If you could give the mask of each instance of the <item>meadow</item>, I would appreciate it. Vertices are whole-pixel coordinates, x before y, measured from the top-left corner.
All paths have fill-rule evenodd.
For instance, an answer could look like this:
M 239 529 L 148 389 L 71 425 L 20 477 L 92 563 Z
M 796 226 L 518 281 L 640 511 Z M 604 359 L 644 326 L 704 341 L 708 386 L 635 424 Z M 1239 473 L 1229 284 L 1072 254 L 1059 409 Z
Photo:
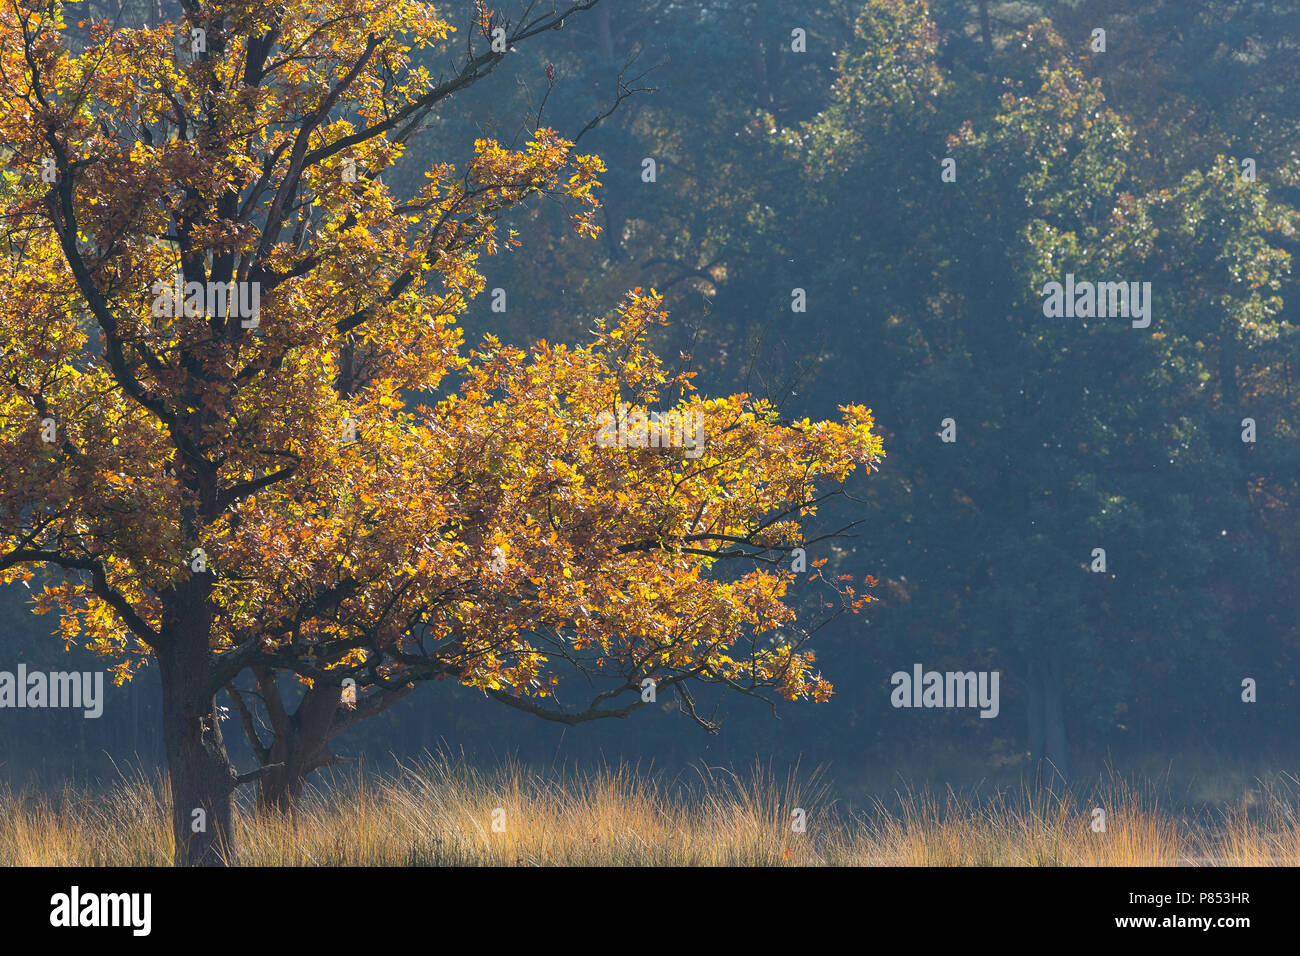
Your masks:
M 240 864 L 252 866 L 986 866 L 1263 866 L 1300 864 L 1300 780 L 1284 772 L 1249 782 L 1236 797 L 1212 807 L 1189 808 L 1168 802 L 1156 785 L 1106 775 L 1090 787 L 1020 786 L 983 793 L 902 789 L 855 807 L 836 799 L 825 773 L 776 772 L 760 765 L 742 773 L 701 766 L 674 775 L 633 766 L 541 772 L 509 759 L 488 770 L 475 769 L 451 754 L 426 755 L 388 770 L 335 772 L 311 787 L 294 813 L 256 813 L 250 788 L 244 788 L 235 812 Z M 128 771 L 104 789 L 0 789 L 0 866 L 169 866 L 173 859 L 166 777 Z M 1105 810 L 1105 830 L 1096 829 L 1098 807 Z

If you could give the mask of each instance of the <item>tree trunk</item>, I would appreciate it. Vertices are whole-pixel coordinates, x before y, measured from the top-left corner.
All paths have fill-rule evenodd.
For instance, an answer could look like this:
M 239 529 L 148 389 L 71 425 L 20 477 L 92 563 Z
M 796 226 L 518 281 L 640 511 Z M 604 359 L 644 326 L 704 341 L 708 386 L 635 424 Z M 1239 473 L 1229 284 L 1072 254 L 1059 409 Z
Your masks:
M 595 7 L 598 48 L 601 56 L 608 60 L 612 60 L 614 56 L 614 47 L 612 31 L 610 6 L 606 3 Z
M 267 763 L 272 767 L 259 778 L 258 799 L 257 804 L 259 812 L 269 810 L 294 811 L 305 788 L 307 778 L 315 769 L 335 762 L 328 748 L 335 714 L 341 708 L 339 687 L 319 685 L 307 691 L 297 709 L 291 716 L 284 713 L 280 703 L 278 691 L 273 685 L 275 678 L 271 672 L 263 671 L 258 675 L 265 699 L 271 700 L 273 711 L 279 711 L 272 722 L 275 729 L 274 739 L 269 749 Z
M 1035 765 L 1041 757 L 1044 741 L 1043 718 L 1043 701 L 1042 688 L 1036 663 L 1032 661 L 1028 665 L 1027 698 L 1027 728 L 1028 750 Z
M 604 232 L 611 261 L 620 262 L 626 258 L 626 253 L 622 245 L 624 221 L 620 214 L 616 213 L 608 196 L 602 196 L 601 201 L 605 219 L 605 227 Z
M 1065 729 L 1061 671 L 1059 663 L 1054 657 L 1045 656 L 1031 660 L 1029 667 L 1028 706 L 1028 726 L 1029 748 L 1035 770 L 1040 779 L 1049 785 L 1058 778 L 1064 782 L 1070 775 L 1067 737 Z
M 305 787 L 308 770 L 304 769 L 301 760 L 296 760 L 291 764 L 270 770 L 259 779 L 257 810 L 259 814 L 269 812 L 295 813 Z
M 1044 724 L 1045 738 L 1044 757 L 1054 772 L 1064 780 L 1068 780 L 1071 773 L 1066 732 L 1065 728 L 1062 683 L 1059 662 L 1053 658 L 1045 670 L 1044 697 Z
M 171 784 L 173 811 L 174 861 L 177 866 L 219 866 L 232 862 L 232 799 L 236 775 L 226 751 L 216 712 L 214 695 L 201 692 L 207 673 L 207 632 L 203 629 L 176 635 L 158 651 L 162 693 L 163 734 Z
M 351 759 L 338 757 L 331 752 L 330 742 L 356 721 L 379 713 L 416 690 L 415 682 L 374 691 L 365 697 L 345 705 L 342 701 L 340 685 L 318 683 L 306 692 L 292 714 L 286 708 L 274 670 L 258 666 L 252 669 L 273 736 L 269 745 L 263 741 L 257 727 L 257 722 L 242 693 L 231 683 L 226 686 L 238 711 L 247 738 L 260 764 L 257 811 L 295 811 L 312 772 Z
M 774 102 L 770 87 L 767 69 L 767 60 L 765 44 L 759 39 L 751 51 L 751 57 L 754 87 L 759 107 L 765 109 L 773 108 Z

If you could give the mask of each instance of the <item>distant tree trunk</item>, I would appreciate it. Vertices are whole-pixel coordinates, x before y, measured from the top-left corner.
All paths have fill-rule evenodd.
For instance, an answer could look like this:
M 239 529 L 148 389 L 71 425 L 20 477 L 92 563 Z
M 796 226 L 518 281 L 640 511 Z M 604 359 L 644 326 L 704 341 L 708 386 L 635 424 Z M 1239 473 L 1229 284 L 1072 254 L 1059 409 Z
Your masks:
M 140 749 L 139 736 L 140 710 L 140 690 L 137 686 L 132 688 L 131 697 L 131 750 L 133 755 L 138 758 Z
M 1252 463 L 1250 456 L 1253 446 L 1240 440 L 1243 417 L 1241 387 L 1238 372 L 1238 357 L 1239 345 L 1234 328 L 1225 328 L 1221 334 L 1221 344 L 1219 358 L 1219 370 L 1221 394 L 1221 401 L 1224 411 L 1226 429 L 1224 436 L 1242 463 L 1240 482 L 1235 491 L 1246 501 L 1250 498 L 1252 473 L 1250 467 Z
M 608 250 L 612 261 L 619 262 L 626 258 L 626 253 L 622 245 L 622 234 L 624 221 L 621 215 L 614 210 L 610 195 L 602 196 L 602 207 L 605 217 L 605 227 L 604 231 Z
M 1031 758 L 1041 778 L 1050 781 L 1054 778 L 1068 779 L 1071 771 L 1064 717 L 1063 683 L 1059 661 L 1054 655 L 1043 655 L 1032 660 L 1029 667 L 1028 733 Z
M 622 215 L 614 210 L 612 194 L 603 194 L 601 200 L 605 223 L 603 231 L 611 261 L 619 262 L 627 257 L 622 245 L 622 233 L 624 222 Z M 611 5 L 601 4 L 594 8 L 597 49 L 600 56 L 607 60 L 613 60 L 615 56 L 615 47 L 612 26 Z
M 993 52 L 993 40 L 988 0 L 980 0 L 979 7 L 981 26 L 981 32 L 986 58 L 991 60 Z
M 1043 716 L 1043 696 L 1036 663 L 1031 661 L 1028 668 L 1027 693 L 1027 726 L 1028 750 L 1034 763 L 1041 759 L 1044 741 Z
M 608 60 L 614 58 L 614 46 L 611 25 L 611 7 L 605 3 L 595 7 L 597 37 L 600 53 L 602 57 Z
M 770 86 L 768 72 L 768 60 L 766 46 L 760 38 L 751 50 L 751 58 L 755 88 L 759 107 L 765 109 L 773 108 L 774 100 Z
M 781 82 L 784 63 L 783 56 L 784 52 L 783 45 L 779 42 L 773 42 L 765 45 L 764 50 L 764 75 L 768 91 L 768 95 L 773 111 L 779 115 L 786 111 L 784 107 L 776 103 L 776 92 Z
M 1071 771 L 1064 717 L 1063 684 L 1058 661 L 1054 657 L 1045 672 L 1044 693 L 1044 723 L 1045 735 L 1044 758 L 1061 778 L 1068 781 Z

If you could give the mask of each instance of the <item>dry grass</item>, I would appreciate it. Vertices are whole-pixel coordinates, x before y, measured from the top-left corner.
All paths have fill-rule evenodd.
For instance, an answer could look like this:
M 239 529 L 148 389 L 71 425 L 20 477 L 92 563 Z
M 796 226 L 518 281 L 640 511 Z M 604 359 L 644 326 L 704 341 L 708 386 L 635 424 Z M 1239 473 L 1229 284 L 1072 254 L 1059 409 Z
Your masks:
M 236 814 L 240 862 L 246 865 L 585 865 L 613 866 L 778 865 L 1300 865 L 1300 782 L 1290 777 L 1262 787 L 1250 800 L 1193 818 L 1164 809 L 1151 791 L 1112 780 L 1082 798 L 1041 788 L 994 794 L 978 800 L 956 794 L 903 793 L 858 813 L 836 806 L 818 773 L 800 783 L 794 773 L 784 782 L 760 767 L 745 777 L 704 768 L 671 779 L 632 768 L 540 775 L 512 762 L 485 774 L 444 754 L 380 775 L 337 775 L 309 791 L 296 815 L 255 816 L 244 795 Z M 0 790 L 0 865 L 169 865 L 171 849 L 165 780 L 137 775 L 98 795 L 67 790 L 55 796 Z M 1106 832 L 1091 830 L 1092 808 L 1106 808 Z M 806 810 L 807 833 L 792 833 L 792 810 Z M 493 830 L 493 810 L 504 809 L 504 831 Z

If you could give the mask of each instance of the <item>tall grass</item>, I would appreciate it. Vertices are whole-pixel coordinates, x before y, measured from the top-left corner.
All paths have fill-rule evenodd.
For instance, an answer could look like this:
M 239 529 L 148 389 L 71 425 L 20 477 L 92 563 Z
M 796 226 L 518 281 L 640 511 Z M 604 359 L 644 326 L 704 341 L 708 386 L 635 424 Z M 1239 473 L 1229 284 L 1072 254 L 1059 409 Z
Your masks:
M 511 761 L 485 773 L 443 753 L 379 774 L 335 774 L 308 790 L 295 814 L 256 814 L 245 792 L 235 808 L 239 863 L 246 865 L 597 865 L 601 866 L 800 865 L 1006 865 L 1012 866 L 1245 865 L 1300 864 L 1300 781 L 1288 776 L 1265 786 L 1248 801 L 1189 815 L 1162 806 L 1155 789 L 1110 778 L 1089 792 L 1037 786 L 982 795 L 903 791 L 856 812 L 836 804 L 821 774 L 779 776 L 760 766 L 744 775 L 706 767 L 671 777 L 627 766 L 540 774 Z M 68 789 L 54 795 L 0 788 L 0 865 L 170 865 L 171 841 L 166 781 L 136 772 L 99 794 Z M 794 832 L 796 808 L 806 812 L 806 832 Z M 1094 830 L 1095 808 L 1105 810 L 1105 832 Z

